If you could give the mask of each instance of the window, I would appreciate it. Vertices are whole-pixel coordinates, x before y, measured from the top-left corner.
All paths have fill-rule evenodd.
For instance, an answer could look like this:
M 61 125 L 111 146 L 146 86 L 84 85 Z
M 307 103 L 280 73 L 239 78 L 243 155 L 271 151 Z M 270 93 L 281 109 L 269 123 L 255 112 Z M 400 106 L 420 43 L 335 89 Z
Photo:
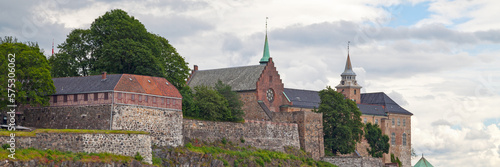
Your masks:
M 342 92 L 344 92 L 344 89 L 342 89 Z
M 67 95 L 64 95 L 63 103 L 64 101 L 66 103 L 68 100 Z
M 395 124 L 395 120 L 396 119 L 392 118 L 392 123 L 393 127 Z
M 135 95 L 133 93 L 131 96 L 131 100 L 134 101 L 135 99 Z
M 139 101 L 140 103 L 142 100 L 142 95 L 138 95 Z
M 403 126 L 406 126 L 406 121 L 407 120 L 403 119 Z
M 402 138 L 402 142 L 405 147 L 407 144 L 406 136 L 408 136 L 404 133 L 403 132 Z
M 106 92 L 105 94 L 104 92 L 104 100 L 108 100 L 108 94 L 110 94 Z
M 367 118 L 364 118 L 364 122 L 366 125 L 367 121 Z
M 56 95 L 54 96 L 53 97 L 53 103 L 57 103 L 57 95 Z
M 153 103 L 156 103 L 156 97 L 152 97 L 153 99 Z
M 118 93 L 118 99 L 119 99 L 123 98 L 121 97 L 122 93 Z
M 400 119 L 398 117 L 397 121 L 397 125 L 400 126 Z
M 378 119 L 375 119 L 375 124 L 378 125 Z
M 74 96 L 74 102 L 77 102 L 78 100 L 78 95 L 76 93 Z
M 173 102 L 174 107 L 176 103 L 176 102 L 175 98 L 173 101 L 172 99 Z
M 395 145 L 395 141 L 396 141 L 395 137 L 395 133 L 393 132 L 391 135 L 391 145 Z
M 145 96 L 145 102 L 148 102 L 148 96 Z
M 84 101 L 88 101 L 88 94 L 84 94 Z
M 356 95 L 356 90 L 354 90 L 354 94 Z
M 98 93 L 94 93 L 94 101 L 97 101 L 98 99 Z
M 161 104 L 165 104 L 165 98 L 161 98 Z
M 170 104 L 170 99 L 167 99 L 167 104 Z

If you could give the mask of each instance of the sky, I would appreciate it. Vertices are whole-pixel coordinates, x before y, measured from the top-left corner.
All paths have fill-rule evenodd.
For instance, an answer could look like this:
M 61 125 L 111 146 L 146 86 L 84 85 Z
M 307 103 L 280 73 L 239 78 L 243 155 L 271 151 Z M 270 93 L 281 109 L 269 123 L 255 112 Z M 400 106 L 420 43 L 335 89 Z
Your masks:
M 285 87 L 312 90 L 319 90 L 339 84 L 347 55 L 347 42 L 350 41 L 350 57 L 359 82 L 363 87 L 361 92 L 384 92 L 406 109 L 412 112 L 412 145 L 419 157 L 412 159 L 412 165 L 416 163 L 422 154 L 435 166 L 498 166 L 500 162 L 500 110 L 498 106 L 500 99 L 500 15 L 500 0 L 351 0 L 347 1 L 331 0 L 168 0 L 127 1 L 115 0 L 84 0 L 76 2 L 68 0 L 27 0 L 23 1 L 0 1 L 0 36 L 13 36 L 22 41 L 37 41 L 48 57 L 51 53 L 52 42 L 56 45 L 63 43 L 70 31 L 76 28 L 88 29 L 96 18 L 113 9 L 122 9 L 142 22 L 149 31 L 166 38 L 188 62 L 190 67 L 198 65 L 200 70 L 249 65 L 256 65 L 262 56 L 266 31 L 266 16 L 270 51 Z

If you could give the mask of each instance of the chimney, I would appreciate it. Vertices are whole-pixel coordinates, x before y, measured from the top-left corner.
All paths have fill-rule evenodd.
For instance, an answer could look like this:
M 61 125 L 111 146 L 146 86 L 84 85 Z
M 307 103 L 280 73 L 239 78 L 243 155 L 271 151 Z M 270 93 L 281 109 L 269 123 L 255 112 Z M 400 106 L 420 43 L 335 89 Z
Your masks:
M 194 66 L 193 70 L 192 70 L 190 75 L 187 80 L 187 82 L 188 84 L 191 78 L 194 74 L 197 70 L 198 72 L 198 67 L 199 66 L 195 65 Z
M 194 65 L 194 71 L 198 71 L 198 66 L 196 65 Z
M 108 74 L 106 72 L 102 72 L 102 80 L 104 80 L 108 77 L 106 75 Z

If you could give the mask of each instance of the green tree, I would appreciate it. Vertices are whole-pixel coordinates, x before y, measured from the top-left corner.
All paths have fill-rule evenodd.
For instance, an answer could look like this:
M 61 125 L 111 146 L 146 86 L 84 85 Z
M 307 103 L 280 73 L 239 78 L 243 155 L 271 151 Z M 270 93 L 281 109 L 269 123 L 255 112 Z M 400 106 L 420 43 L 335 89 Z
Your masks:
M 231 117 L 229 118 L 225 118 L 225 120 L 235 122 L 242 121 L 244 113 L 242 109 L 243 103 L 240 99 L 240 98 L 239 94 L 231 90 L 231 86 L 222 83 L 219 79 L 217 83 L 216 83 L 214 88 L 228 101 L 228 108 L 230 109 L 231 113 Z
M 389 141 L 389 137 L 387 135 L 383 135 L 381 129 L 376 125 L 374 125 L 370 123 L 367 123 L 364 130 L 365 132 L 364 137 L 365 137 L 371 148 L 367 148 L 368 153 L 373 157 L 378 157 L 378 158 L 383 156 L 383 153 L 388 153 L 390 145 L 388 142 Z
M 12 66 L 15 71 L 15 80 L 14 85 L 10 87 L 15 91 L 15 101 L 17 105 L 24 104 L 29 104 L 34 106 L 39 105 L 45 106 L 49 105 L 50 96 L 47 96 L 55 93 L 55 87 L 51 78 L 50 71 L 51 68 L 47 60 L 42 51 L 37 44 L 32 42 L 24 43 L 17 42 L 17 39 L 10 37 L 5 37 L 4 39 L 0 38 L 0 55 L 1 53 L 0 62 L 1 64 L 0 69 L 0 84 L 1 108 L 5 108 L 7 104 L 11 104 L 8 100 L 8 84 L 9 62 L 10 64 L 8 54 L 15 54 L 15 61 Z
M 199 110 L 196 105 L 194 100 L 193 95 L 192 89 L 188 86 L 185 86 L 180 89 L 179 90 L 183 98 L 182 101 L 182 108 L 183 116 L 185 117 L 189 117 L 198 118 L 198 112 Z
M 313 111 L 320 113 L 323 113 L 323 125 L 325 152 L 330 155 L 335 155 L 338 153 L 345 154 L 354 152 L 356 143 L 360 141 L 363 133 L 362 129 L 363 125 L 361 122 L 361 113 L 357 107 L 355 102 L 344 98 L 342 94 L 337 92 L 328 86 L 326 89 L 319 91 L 320 101 L 319 109 Z
M 59 53 L 49 59 L 53 68 L 52 72 L 54 77 L 82 76 L 99 74 L 104 71 L 111 73 L 124 73 L 163 77 L 167 79 L 179 89 L 185 85 L 185 81 L 189 75 L 189 69 L 183 57 L 179 55 L 174 47 L 165 38 L 148 32 L 143 24 L 132 16 L 129 16 L 124 10 L 116 9 L 108 12 L 96 19 L 91 25 L 90 29 L 74 29 L 68 36 L 65 42 L 59 45 L 60 50 Z
M 198 117 L 207 120 L 215 121 L 220 120 L 224 120 L 231 117 L 231 112 L 228 106 L 228 101 L 219 93 L 215 90 L 209 87 L 205 86 L 198 86 L 194 88 L 195 92 L 194 96 L 195 104 L 199 110 L 198 113 Z

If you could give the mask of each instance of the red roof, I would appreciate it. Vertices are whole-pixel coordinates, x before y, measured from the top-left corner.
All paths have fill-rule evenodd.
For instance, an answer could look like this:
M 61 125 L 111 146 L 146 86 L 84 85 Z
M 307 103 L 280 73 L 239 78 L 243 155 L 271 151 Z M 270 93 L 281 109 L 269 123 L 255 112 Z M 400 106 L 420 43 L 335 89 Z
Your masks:
M 168 81 L 164 78 L 147 76 L 130 74 L 123 74 L 113 90 L 117 91 L 132 92 L 163 96 L 172 97 L 182 98 L 182 97 L 178 90 Z

